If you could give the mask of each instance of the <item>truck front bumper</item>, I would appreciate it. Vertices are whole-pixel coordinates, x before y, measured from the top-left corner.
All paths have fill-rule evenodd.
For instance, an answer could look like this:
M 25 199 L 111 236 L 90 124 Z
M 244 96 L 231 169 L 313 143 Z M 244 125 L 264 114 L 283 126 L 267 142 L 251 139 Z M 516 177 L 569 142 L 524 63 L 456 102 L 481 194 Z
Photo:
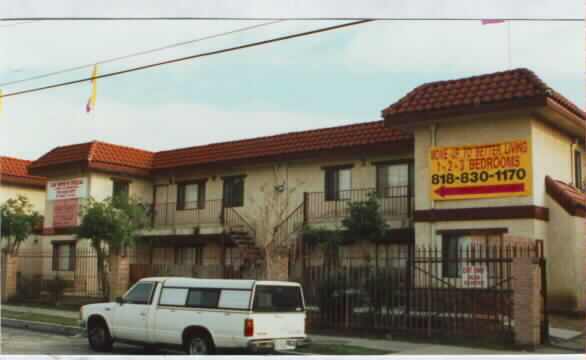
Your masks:
M 260 352 L 273 351 L 287 351 L 294 350 L 299 347 L 308 346 L 312 341 L 307 337 L 303 338 L 293 338 L 271 339 L 252 340 L 248 342 L 248 350 L 254 353 Z

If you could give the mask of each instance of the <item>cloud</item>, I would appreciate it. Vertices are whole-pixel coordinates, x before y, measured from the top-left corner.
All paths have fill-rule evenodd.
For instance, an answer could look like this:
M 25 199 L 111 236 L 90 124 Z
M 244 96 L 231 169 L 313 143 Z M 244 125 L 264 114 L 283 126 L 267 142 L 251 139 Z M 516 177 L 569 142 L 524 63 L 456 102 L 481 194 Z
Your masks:
M 98 102 L 96 113 L 85 114 L 82 104 L 63 103 L 61 97 L 46 97 L 40 98 L 16 98 L 5 115 L 11 126 L 4 126 L 0 135 L 0 154 L 27 159 L 35 159 L 54 148 L 60 146 L 97 140 L 154 151 L 171 149 L 278 134 L 288 132 L 349 124 L 357 121 L 353 119 L 324 114 L 283 111 L 269 104 L 233 107 L 204 104 L 196 104 L 172 103 L 154 106 L 144 105 L 133 105 L 110 102 Z
M 349 40 L 341 53 L 337 54 L 348 67 L 369 71 L 418 72 L 474 72 L 479 73 L 506 70 L 508 66 L 508 29 L 510 25 L 510 53 L 513 67 L 529 67 L 540 73 L 551 72 L 561 73 L 566 72 L 583 75 L 583 56 L 584 50 L 583 23 L 562 23 L 516 22 L 482 26 L 479 21 L 459 22 L 420 21 L 422 22 L 389 22 L 366 25 Z

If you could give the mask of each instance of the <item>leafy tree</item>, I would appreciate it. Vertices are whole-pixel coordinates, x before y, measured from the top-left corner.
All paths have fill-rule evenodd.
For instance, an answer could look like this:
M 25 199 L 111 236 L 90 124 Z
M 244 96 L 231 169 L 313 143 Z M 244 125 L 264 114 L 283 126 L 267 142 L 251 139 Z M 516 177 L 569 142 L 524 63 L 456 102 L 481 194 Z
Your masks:
M 324 266 L 328 268 L 333 268 L 340 265 L 339 254 L 339 246 L 341 246 L 345 240 L 343 232 L 339 229 L 332 230 L 321 227 L 314 227 L 307 225 L 302 228 L 302 235 L 305 243 L 311 246 L 317 246 L 323 249 L 324 257 Z
M 383 240 L 390 227 L 386 223 L 384 218 L 380 210 L 380 204 L 375 193 L 374 192 L 369 194 L 368 199 L 360 201 L 352 201 L 348 202 L 350 215 L 342 220 L 342 224 L 348 231 L 350 235 L 369 240 L 377 243 Z
M 100 286 L 104 291 L 105 297 L 109 297 L 109 288 L 105 269 L 108 262 L 108 255 L 112 250 L 117 251 L 122 248 L 134 246 L 138 237 L 138 231 L 146 225 L 146 208 L 136 199 L 124 195 L 99 201 L 90 198 L 87 204 L 82 207 L 80 224 L 74 231 L 78 239 L 89 239 L 91 246 L 96 250 L 98 278 Z
M 15 252 L 20 246 L 32 233 L 34 229 L 42 220 L 42 216 L 37 212 L 33 210 L 33 206 L 26 196 L 20 195 L 15 199 L 8 199 L 4 204 L 0 205 L 1 239 L 5 239 L 7 243 L 6 249 L 11 252 Z

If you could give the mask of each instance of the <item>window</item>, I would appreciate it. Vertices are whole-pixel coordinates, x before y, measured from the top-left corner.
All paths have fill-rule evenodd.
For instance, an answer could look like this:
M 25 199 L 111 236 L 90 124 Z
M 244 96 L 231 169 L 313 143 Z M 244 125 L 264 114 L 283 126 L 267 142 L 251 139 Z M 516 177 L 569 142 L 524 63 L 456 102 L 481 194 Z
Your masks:
M 218 307 L 222 308 L 243 309 L 248 309 L 250 301 L 251 293 L 250 291 L 236 290 L 222 290 L 221 295 L 219 301 Z
M 575 181 L 576 187 L 583 191 L 584 191 L 584 186 L 583 171 L 583 159 L 582 154 L 581 152 L 576 150 L 574 158 L 575 162 Z
M 193 248 L 175 248 L 175 263 L 181 265 L 191 264 L 196 265 L 201 265 L 203 262 L 203 247 L 195 247 Z
M 411 186 L 413 186 L 413 174 L 412 176 L 413 167 L 411 163 L 405 162 L 406 163 L 384 164 L 377 165 L 376 172 L 377 170 L 376 179 L 377 194 L 381 197 L 389 198 L 392 197 L 405 197 L 411 195 Z
M 205 206 L 205 182 L 198 183 L 192 183 L 180 184 L 178 185 L 177 200 L 177 210 L 196 209 L 203 209 Z
M 188 296 L 187 301 L 187 306 L 196 307 L 214 308 L 218 306 L 218 303 L 220 291 L 216 289 L 191 289 Z
M 130 290 L 126 296 L 126 301 L 131 304 L 141 304 L 143 305 L 150 304 L 152 292 L 154 287 L 154 283 L 146 282 L 136 284 L 131 290 Z
M 342 168 L 325 168 L 325 200 L 329 201 L 336 200 L 349 200 L 351 197 L 351 167 L 346 167 Z
M 53 243 L 52 269 L 54 271 L 75 271 L 75 243 Z
M 469 245 L 469 235 L 446 235 L 448 234 L 442 236 L 442 271 L 443 277 L 452 278 L 457 278 L 461 276 L 462 270 L 462 265 L 461 256 L 464 248 Z
M 129 182 L 127 181 L 120 181 L 114 180 L 113 185 L 113 197 L 123 196 L 128 197 L 129 191 Z
M 256 286 L 255 293 L 253 310 L 257 312 L 302 312 L 303 310 L 300 288 L 295 286 L 266 286 Z
M 164 288 L 163 287 L 159 304 L 165 306 L 184 306 L 186 302 L 187 294 L 188 290 L 179 288 Z
M 244 176 L 238 176 L 236 177 L 224 177 L 223 193 L 224 205 L 226 207 L 238 207 L 243 206 L 244 202 Z

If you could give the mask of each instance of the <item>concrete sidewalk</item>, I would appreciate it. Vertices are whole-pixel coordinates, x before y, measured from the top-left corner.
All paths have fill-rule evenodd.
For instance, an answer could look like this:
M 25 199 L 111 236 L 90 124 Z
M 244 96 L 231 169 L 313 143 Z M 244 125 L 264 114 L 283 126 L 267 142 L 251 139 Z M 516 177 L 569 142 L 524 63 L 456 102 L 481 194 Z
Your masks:
M 395 339 L 368 339 L 357 337 L 333 336 L 316 335 L 310 334 L 313 343 L 320 344 L 339 344 L 350 345 L 386 351 L 396 354 L 417 355 L 449 354 L 458 355 L 463 355 L 512 354 L 526 354 L 528 352 L 512 350 L 501 350 L 486 348 L 471 347 L 441 344 L 428 344 L 394 340 Z M 550 333 L 552 340 L 552 345 L 542 346 L 538 346 L 535 353 L 560 354 L 570 354 L 583 353 L 584 349 L 583 345 L 577 344 L 573 340 L 582 335 L 578 332 L 562 329 L 551 328 Z M 74 319 L 79 319 L 79 312 L 63 310 L 39 308 L 27 306 L 7 305 L 1 305 L 0 308 L 8 311 L 37 314 L 57 316 Z

